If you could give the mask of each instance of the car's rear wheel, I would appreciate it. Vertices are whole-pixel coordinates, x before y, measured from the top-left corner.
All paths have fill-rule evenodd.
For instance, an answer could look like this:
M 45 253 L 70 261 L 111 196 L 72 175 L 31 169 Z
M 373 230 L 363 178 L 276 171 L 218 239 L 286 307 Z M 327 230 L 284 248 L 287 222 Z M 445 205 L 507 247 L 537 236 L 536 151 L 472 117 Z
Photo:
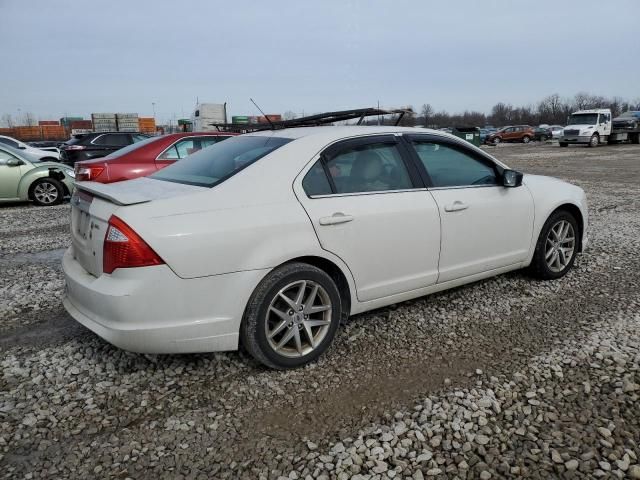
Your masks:
M 590 139 L 589 144 L 590 147 L 594 147 L 598 146 L 599 142 L 599 138 L 598 134 L 593 134 Z
M 524 136 L 522 140 L 522 142 L 526 144 L 530 142 L 531 138 L 528 136 Z
M 573 266 L 577 254 L 580 239 L 577 221 L 573 215 L 565 210 L 560 210 L 553 213 L 544 224 L 537 242 L 530 269 L 535 276 L 542 279 L 555 279 L 564 276 Z
M 284 264 L 266 276 L 253 293 L 247 306 L 241 326 L 241 341 L 246 350 L 258 361 L 271 368 L 280 369 L 296 368 L 317 359 L 331 344 L 339 325 L 342 312 L 342 303 L 338 289 L 331 277 L 317 267 L 303 263 Z
M 37 206 L 49 206 L 58 204 L 62 202 L 64 195 L 64 187 L 58 180 L 49 177 L 36 180 L 32 185 L 30 189 L 30 197 Z

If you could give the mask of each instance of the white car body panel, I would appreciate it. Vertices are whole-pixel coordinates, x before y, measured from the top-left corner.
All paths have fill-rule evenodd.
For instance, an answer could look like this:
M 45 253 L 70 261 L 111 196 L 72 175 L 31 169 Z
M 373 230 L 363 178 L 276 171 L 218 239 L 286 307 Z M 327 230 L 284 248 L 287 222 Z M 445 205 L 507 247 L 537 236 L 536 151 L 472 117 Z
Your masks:
M 524 267 L 530 262 L 540 230 L 551 212 L 567 202 L 581 211 L 586 228 L 587 205 L 583 190 L 553 178 L 525 175 L 523 185 L 516 188 L 492 187 L 435 189 L 423 188 L 395 192 L 337 195 L 309 199 L 302 188 L 302 178 L 323 150 L 337 141 L 367 135 L 416 133 L 416 129 L 397 127 L 348 127 L 305 128 L 253 134 L 283 136 L 295 139 L 211 189 L 151 179 L 141 179 L 105 185 L 79 182 L 77 187 L 96 196 L 90 203 L 75 195 L 72 205 L 72 245 L 62 263 L 68 283 L 64 304 L 73 317 L 114 344 L 133 351 L 156 353 L 228 350 L 237 348 L 240 325 L 247 301 L 264 276 L 283 263 L 302 257 L 316 257 L 332 263 L 343 273 L 349 287 L 351 315 Z M 109 216 L 117 215 L 150 245 L 167 265 L 115 270 L 111 275 L 102 272 L 102 249 Z M 320 219 L 338 212 L 354 216 L 351 222 L 320 226 Z M 458 200 L 469 205 L 464 211 L 447 212 L 443 209 Z M 450 134 L 425 130 L 427 134 L 454 139 Z
M 446 282 L 486 271 L 517 264 L 525 260 L 531 247 L 534 205 L 530 192 L 525 188 L 505 188 L 500 186 L 462 188 L 434 189 L 432 193 L 440 209 L 441 222 L 441 246 L 438 283 Z M 452 208 L 464 208 L 463 210 L 447 211 Z
M 299 184 L 299 197 L 308 213 L 322 247 L 340 257 L 349 267 L 351 272 L 357 280 L 357 297 L 359 301 L 366 301 L 435 284 L 438 277 L 438 259 L 440 247 L 439 225 L 440 219 L 437 206 L 431 195 L 425 190 L 419 190 L 348 195 L 334 195 L 321 198 L 308 198 Z M 352 216 L 352 221 L 336 224 L 321 224 L 334 219 L 337 213 Z M 376 238 L 376 242 L 366 242 L 367 238 Z

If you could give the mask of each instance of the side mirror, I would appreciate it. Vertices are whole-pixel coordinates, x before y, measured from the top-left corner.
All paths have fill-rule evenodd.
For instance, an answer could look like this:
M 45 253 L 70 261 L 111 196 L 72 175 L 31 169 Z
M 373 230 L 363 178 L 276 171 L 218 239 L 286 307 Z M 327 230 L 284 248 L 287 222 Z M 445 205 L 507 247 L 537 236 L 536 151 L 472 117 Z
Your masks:
M 24 164 L 24 162 L 20 160 L 15 158 L 12 158 L 7 160 L 6 165 L 10 167 L 16 167 Z
M 503 186 L 511 188 L 522 186 L 523 174 L 514 170 L 505 169 L 502 176 L 503 178 Z

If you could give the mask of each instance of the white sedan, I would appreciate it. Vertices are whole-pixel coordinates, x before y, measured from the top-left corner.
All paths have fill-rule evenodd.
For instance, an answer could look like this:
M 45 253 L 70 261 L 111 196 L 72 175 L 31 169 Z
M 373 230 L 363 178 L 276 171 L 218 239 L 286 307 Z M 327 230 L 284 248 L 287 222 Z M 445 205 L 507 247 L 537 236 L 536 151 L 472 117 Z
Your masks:
M 330 346 L 340 322 L 351 315 L 526 267 L 539 278 L 556 279 L 566 274 L 587 242 L 587 204 L 583 189 L 556 179 L 516 172 L 479 149 L 451 135 L 437 131 L 397 127 L 367 127 L 345 126 L 274 130 L 238 136 L 204 149 L 146 178 L 111 184 L 80 182 L 72 200 L 72 245 L 62 259 L 67 284 L 64 305 L 75 319 L 115 345 L 134 352 L 177 353 L 234 350 L 241 344 L 259 361 L 273 368 L 294 368 L 314 360 Z
M 59 161 L 59 150 L 53 147 L 45 149 L 36 148 L 14 138 L 2 135 L 0 135 L 0 143 L 25 152 L 32 156 L 33 156 L 42 161 Z

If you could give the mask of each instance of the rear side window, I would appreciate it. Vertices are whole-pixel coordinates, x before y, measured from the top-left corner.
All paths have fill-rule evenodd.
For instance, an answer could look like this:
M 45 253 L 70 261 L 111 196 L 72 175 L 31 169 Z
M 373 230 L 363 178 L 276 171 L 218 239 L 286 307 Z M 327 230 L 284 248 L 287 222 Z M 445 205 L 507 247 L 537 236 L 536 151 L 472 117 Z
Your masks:
M 331 187 L 326 175 L 321 161 L 319 159 L 305 176 L 302 182 L 303 189 L 308 196 L 328 195 L 332 193 Z
M 129 145 L 131 142 L 129 134 L 106 134 L 98 137 L 91 142 L 95 145 L 114 146 L 122 146 Z
M 338 151 L 326 161 L 327 169 L 335 186 L 336 193 L 340 194 L 410 189 L 413 185 L 396 144 L 384 143 L 373 143 Z
M 421 161 L 430 177 L 434 187 L 478 186 L 485 185 L 498 185 L 496 170 L 491 166 L 459 150 L 443 144 L 425 141 L 412 141 L 413 145 Z
M 176 160 L 184 158 L 204 148 L 206 148 L 228 137 L 188 137 L 177 142 L 162 153 L 158 158 L 165 160 Z
M 160 180 L 207 187 L 212 187 L 222 182 L 247 166 L 272 152 L 291 141 L 291 139 L 266 136 L 255 136 L 243 135 L 220 142 L 199 151 L 179 162 L 173 164 L 155 173 L 150 177 Z
M 161 137 L 151 137 L 149 138 L 145 138 L 145 140 L 131 144 L 114 152 L 111 153 L 104 158 L 107 159 L 118 158 L 140 148 L 144 146 L 152 143 L 159 140 Z
M 10 146 L 14 148 L 18 148 L 19 144 L 16 142 L 7 138 L 4 138 L 0 137 L 0 143 L 3 143 Z

